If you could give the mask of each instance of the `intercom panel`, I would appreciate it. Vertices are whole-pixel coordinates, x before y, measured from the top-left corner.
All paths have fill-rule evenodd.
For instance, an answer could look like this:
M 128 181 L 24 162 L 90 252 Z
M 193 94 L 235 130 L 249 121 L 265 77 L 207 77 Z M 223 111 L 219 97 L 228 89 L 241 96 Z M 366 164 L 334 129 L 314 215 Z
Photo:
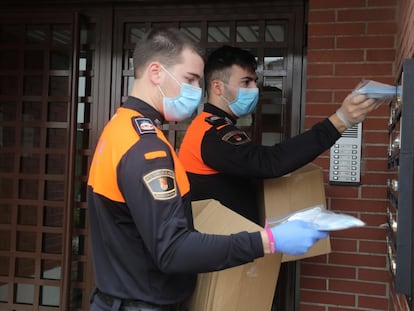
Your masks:
M 360 185 L 361 156 L 362 136 L 362 123 L 359 123 L 343 132 L 341 136 L 330 149 L 330 162 L 329 183 L 339 185 Z

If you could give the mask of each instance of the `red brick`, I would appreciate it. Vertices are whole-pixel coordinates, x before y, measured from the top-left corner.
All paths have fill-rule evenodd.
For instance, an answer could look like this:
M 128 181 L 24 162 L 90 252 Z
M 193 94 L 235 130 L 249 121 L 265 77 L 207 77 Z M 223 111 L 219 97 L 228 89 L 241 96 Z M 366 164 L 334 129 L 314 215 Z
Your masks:
M 322 11 L 311 10 L 308 15 L 308 24 L 310 25 L 314 22 L 320 23 L 327 22 L 333 22 L 335 19 L 335 11 L 333 10 L 320 10 Z
M 385 310 L 383 311 L 389 310 L 388 307 L 388 299 L 384 298 L 373 297 L 367 296 L 360 296 L 362 295 L 358 296 L 358 308 L 361 309 L 365 309 Z
M 365 185 L 385 185 L 387 184 L 388 174 L 386 173 L 377 172 L 373 173 L 369 173 L 364 171 L 361 174 L 361 183 Z
M 308 43 L 307 41 L 308 49 L 308 55 L 312 55 L 310 54 L 315 52 L 314 51 L 313 49 L 321 50 L 326 49 L 330 49 L 334 48 L 335 44 L 335 38 L 331 37 L 322 37 L 324 38 L 318 37 L 314 37 L 310 34 L 308 38 Z
M 322 75 L 327 76 L 325 75 L 332 76 L 333 74 L 333 65 L 331 64 L 308 64 L 307 69 L 307 76 L 320 76 Z
M 360 48 L 358 49 L 371 48 L 390 48 L 394 47 L 394 36 L 381 35 L 383 36 L 362 36 L 358 37 L 354 36 L 338 37 L 336 39 L 336 47 L 339 48 L 349 49 L 353 49 Z
M 372 214 L 362 213 L 362 212 L 359 214 L 359 218 L 366 223 L 371 226 L 379 226 L 385 223 L 386 221 L 386 217 L 385 213 L 383 214 Z M 374 247 L 374 245 L 370 245 L 373 247 Z
M 382 146 L 364 145 L 362 147 L 362 156 L 365 158 L 387 158 L 388 153 L 386 145 Z
M 329 290 L 339 292 L 343 292 L 363 294 L 371 295 L 384 296 L 386 295 L 386 289 L 387 289 L 385 284 L 377 283 L 364 282 L 360 281 L 338 280 L 329 280 Z
M 363 140 L 364 142 L 373 144 L 374 143 L 376 144 L 381 143 L 388 142 L 388 131 L 384 131 L 386 130 L 382 131 L 374 131 L 376 132 L 370 131 L 364 131 L 363 134 Z
M 397 25 L 394 20 L 390 22 L 371 22 L 367 24 L 367 34 L 390 34 L 394 35 L 396 32 Z
M 395 7 L 398 2 L 398 0 L 368 0 L 367 6 L 370 7 L 378 7 L 382 6 L 387 7 Z
M 361 50 L 331 50 L 325 49 L 327 50 L 316 51 L 308 55 L 308 63 L 314 63 L 312 62 L 323 63 L 327 63 L 350 62 L 359 62 L 364 61 L 364 52 Z
M 341 305 L 345 306 L 354 307 L 356 302 L 355 295 L 338 293 L 328 292 L 330 291 L 322 292 L 306 290 L 301 290 L 301 299 L 302 301 L 325 304 Z
M 386 235 L 386 231 L 382 228 L 372 228 L 368 226 L 363 226 L 365 227 L 359 227 L 346 230 L 344 230 L 334 231 L 329 234 L 333 237 L 335 237 L 353 239 L 375 240 L 379 241 L 380 240 L 384 240 Z
M 380 198 L 384 199 L 387 197 L 386 194 L 386 188 L 385 186 L 381 188 L 379 187 L 366 187 L 362 186 L 362 192 L 361 194 L 363 198 L 371 198 L 380 199 Z
M 391 281 L 391 276 L 388 269 L 379 269 L 363 268 L 359 268 L 358 271 L 358 279 L 361 280 L 377 282 L 383 282 L 387 283 Z
M 302 275 L 318 277 L 329 278 L 353 279 L 357 278 L 356 277 L 356 269 L 353 267 L 334 266 L 330 265 L 330 266 L 324 264 L 320 265 L 303 263 L 301 265 L 301 273 Z
M 309 8 L 313 9 L 317 9 L 338 8 L 344 8 L 361 7 L 365 7 L 365 1 L 363 0 L 334 0 L 330 1 L 318 0 L 310 0 Z
M 358 35 L 365 34 L 365 23 L 322 23 L 316 24 L 309 24 L 308 29 L 309 33 L 312 33 L 312 36 L 347 35 Z
M 385 267 L 387 260 L 385 255 L 365 255 L 356 253 L 356 254 L 335 253 L 331 253 L 329 256 L 329 263 L 332 264 L 352 266 L 359 267 L 370 267 L 375 268 L 373 267 L 381 268 Z
M 331 185 L 330 185 L 325 188 L 326 194 L 328 196 L 338 197 L 345 198 L 354 198 L 358 197 L 358 187 L 352 187 L 348 186 L 344 187 L 345 186 Z
M 364 21 L 362 22 L 371 21 L 395 21 L 395 16 L 396 12 L 395 8 L 368 8 L 364 9 L 349 9 L 341 10 L 337 12 L 337 21 L 342 22 L 347 22 Z
M 307 87 L 308 89 L 319 90 L 333 89 L 342 90 L 351 90 L 360 82 L 360 78 L 358 77 L 354 78 L 348 77 L 337 77 L 325 78 L 313 77 L 308 79 L 307 80 Z
M 364 76 L 368 71 L 372 75 L 389 75 L 392 71 L 392 64 L 388 63 L 380 63 L 364 64 L 356 63 L 352 64 L 348 63 L 349 64 L 335 64 L 335 74 L 343 76 Z
M 312 305 L 305 303 L 302 301 L 300 301 L 300 310 L 303 311 L 324 311 L 326 310 L 325 306 Z
M 327 280 L 323 278 L 316 278 L 304 277 L 302 276 L 300 280 L 301 288 L 304 289 L 323 290 L 327 290 Z M 300 273 L 303 275 L 303 272 Z
M 371 212 L 372 213 L 378 212 L 382 213 L 385 211 L 386 201 L 385 197 L 380 200 L 374 200 L 353 198 L 345 200 L 340 198 L 331 198 L 331 203 L 334 211 L 351 212 L 357 212 L 362 211 L 365 213 Z
M 307 105 L 306 103 L 306 108 L 314 108 L 308 103 L 331 103 L 333 98 L 332 94 L 333 93 L 328 90 L 326 91 L 314 91 L 310 90 L 306 92 L 306 99 Z
M 343 239 L 334 237 L 333 238 L 331 234 L 331 247 L 333 251 L 338 252 L 356 252 L 357 250 L 357 241 L 353 239 Z
M 368 62 L 383 61 L 394 61 L 395 59 L 395 50 L 393 49 L 375 49 L 371 50 L 367 50 L 366 53 L 366 59 Z

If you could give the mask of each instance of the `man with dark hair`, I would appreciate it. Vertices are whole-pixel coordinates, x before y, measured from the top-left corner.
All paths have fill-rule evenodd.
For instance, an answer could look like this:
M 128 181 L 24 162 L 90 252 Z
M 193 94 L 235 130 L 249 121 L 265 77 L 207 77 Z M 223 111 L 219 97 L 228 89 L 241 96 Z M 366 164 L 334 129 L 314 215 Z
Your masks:
M 317 241 L 327 236 L 326 232 L 320 232 L 303 221 L 292 221 L 269 229 L 251 233 L 241 232 L 227 236 L 203 234 L 194 229 L 192 216 L 190 187 L 186 173 L 172 147 L 158 126 L 164 121 L 180 121 L 190 116 L 200 102 L 202 90 L 198 84 L 203 75 L 204 62 L 197 46 L 176 29 L 151 30 L 137 46 L 134 56 L 135 79 L 131 94 L 105 127 L 98 142 L 91 165 L 88 181 L 88 207 L 90 223 L 90 231 L 96 287 L 91 299 L 91 311 L 128 311 L 186 311 L 185 301 L 193 294 L 197 273 L 224 269 L 250 262 L 266 253 L 283 252 L 290 254 L 303 254 Z
M 208 101 L 204 107 L 204 111 L 193 120 L 186 133 L 180 148 L 179 157 L 188 174 L 191 186 L 192 200 L 199 200 L 211 198 L 218 200 L 225 206 L 261 225 L 259 218 L 257 180 L 273 177 L 278 177 L 297 169 L 313 160 L 324 151 L 330 148 L 346 129 L 364 120 L 367 114 L 378 106 L 374 99 L 368 99 L 363 95 L 348 95 L 338 110 L 328 118 L 316 124 L 309 130 L 283 142 L 272 146 L 264 146 L 253 143 L 245 132 L 238 128 L 236 124 L 238 118 L 250 114 L 254 111 L 259 99 L 256 70 L 257 64 L 254 56 L 246 50 L 229 46 L 223 46 L 210 54 L 206 62 L 204 72 Z

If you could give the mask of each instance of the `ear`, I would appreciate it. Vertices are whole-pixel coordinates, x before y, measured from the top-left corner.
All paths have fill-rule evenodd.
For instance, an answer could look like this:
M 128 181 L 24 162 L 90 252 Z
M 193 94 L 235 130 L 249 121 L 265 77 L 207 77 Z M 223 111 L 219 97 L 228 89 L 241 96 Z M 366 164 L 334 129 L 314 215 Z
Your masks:
M 161 65 L 159 62 L 153 61 L 148 64 L 146 71 L 146 73 L 150 81 L 155 85 L 159 85 L 161 81 L 162 71 Z
M 219 80 L 212 80 L 210 83 L 210 92 L 211 94 L 215 94 L 216 96 L 220 96 L 222 95 L 224 91 L 224 87 L 223 83 Z

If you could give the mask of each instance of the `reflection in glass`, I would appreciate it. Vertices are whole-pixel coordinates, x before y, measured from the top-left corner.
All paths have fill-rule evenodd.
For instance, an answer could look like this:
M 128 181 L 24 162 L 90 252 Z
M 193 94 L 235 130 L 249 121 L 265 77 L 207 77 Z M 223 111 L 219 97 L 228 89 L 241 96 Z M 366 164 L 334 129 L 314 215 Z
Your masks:
M 38 154 L 34 154 L 26 153 L 21 155 L 20 160 L 20 172 L 26 174 L 38 174 L 40 171 L 40 155 Z
M 184 23 L 181 23 L 180 28 L 181 31 L 191 38 L 196 42 L 200 42 L 201 40 L 201 30 L 200 26 L 194 25 L 188 25 Z
M 64 201 L 64 182 L 62 181 L 48 181 L 46 182 L 45 183 L 45 192 L 44 197 L 45 200 L 54 201 Z
M 19 198 L 22 199 L 33 200 L 37 200 L 38 198 L 38 189 L 39 181 L 37 180 L 27 180 L 22 179 L 20 180 L 19 181 Z
M 20 25 L 16 23 L 17 24 L 4 24 L 0 25 L 0 42 L 3 44 L 17 43 L 20 41 L 21 35 L 20 37 L 21 31 L 21 27 Z
M 71 25 L 69 24 L 67 25 L 61 24 L 57 25 L 52 25 L 52 40 L 54 44 L 65 45 L 67 45 L 71 43 Z
M 19 54 L 18 54 L 17 50 L 6 50 L 4 49 L 0 51 L 0 70 L 17 70 L 18 68 L 19 62 L 18 58 Z M 0 42 L 4 43 L 1 41 L 0 41 Z
M 27 70 L 41 70 L 43 69 L 44 61 L 44 54 L 43 50 L 27 50 L 25 51 L 24 52 L 24 69 Z
M 229 42 L 230 40 L 230 30 L 229 26 L 208 24 L 208 42 Z
M 17 251 L 28 252 L 35 252 L 36 250 L 36 232 L 17 231 L 16 244 L 16 249 Z
M 42 96 L 43 82 L 42 76 L 38 76 L 36 75 L 34 76 L 24 76 L 24 80 L 23 93 L 26 96 Z
M 282 25 L 266 25 L 265 30 L 265 41 L 268 42 L 284 42 L 285 40 L 285 27 Z
M 129 43 L 136 43 L 142 39 L 145 33 L 145 24 L 138 24 L 134 25 L 128 25 L 129 29 L 129 33 L 128 37 L 130 39 L 126 41 Z
M 75 255 L 82 255 L 85 253 L 84 250 L 85 245 L 84 240 L 84 236 L 80 235 L 76 236 L 73 236 L 72 239 L 72 253 Z
M 0 287 L 2 290 L 0 292 L 0 301 L 2 302 L 6 302 L 8 301 L 8 297 L 9 285 L 10 284 L 6 283 L 0 281 Z M 5 310 L 7 309 L 2 309 L 2 311 Z
M 80 33 L 80 44 L 83 45 L 87 44 L 91 44 L 95 43 L 96 39 L 96 28 L 95 24 L 86 24 L 88 25 L 83 24 Z
M 272 91 L 276 93 L 275 95 L 279 95 L 281 98 L 281 94 L 283 89 L 283 78 L 281 77 L 272 77 L 266 76 L 268 77 L 264 77 L 263 82 L 263 88 L 268 91 Z
M 0 121 L 12 121 L 16 120 L 17 114 L 17 106 L 16 102 L 0 102 Z
M 48 38 L 49 29 L 48 25 L 27 25 L 26 30 L 26 34 L 25 39 L 27 43 L 45 43 Z
M 47 154 L 46 156 L 45 171 L 46 174 L 51 174 L 62 175 L 65 173 L 66 161 L 66 156 L 65 156 L 61 154 Z
M 17 223 L 20 225 L 28 225 L 35 226 L 37 223 L 37 206 L 31 205 L 19 205 L 18 208 L 18 216 Z
M 284 68 L 284 57 L 275 57 L 265 56 L 264 59 L 264 69 L 267 70 L 280 70 Z
M 48 91 L 49 96 L 68 96 L 69 90 L 69 81 L 68 77 L 64 76 L 50 76 L 49 79 L 49 93 Z
M 237 25 L 236 30 L 236 41 L 239 42 L 258 42 L 259 40 L 259 26 L 257 25 Z
M 18 283 L 16 284 L 15 285 L 15 303 L 24 304 L 33 304 L 34 300 L 34 285 L 32 284 L 24 284 Z
M 17 91 L 17 84 L 18 86 L 17 80 L 17 76 L 7 76 L 3 75 L 5 76 L 0 76 L 0 94 L 4 96 L 8 95 L 9 96 L 16 96 L 18 92 Z
M 5 256 L 0 256 L 0 275 L 3 276 L 8 276 L 9 274 L 9 268 L 10 258 Z M 4 291 L 3 283 L 0 282 L 0 289 L 1 287 Z M 1 297 L 1 290 L 0 293 L 0 301 L 2 300 Z
M 72 270 L 72 275 L 71 279 L 72 281 L 81 282 L 84 280 L 83 273 L 84 275 L 84 264 L 81 262 L 72 262 L 72 267 L 71 272 Z
M 67 122 L 67 114 L 68 116 L 67 109 L 67 103 L 65 102 L 49 102 L 48 104 L 47 121 L 52 122 Z
M 56 149 L 65 149 L 66 145 L 66 129 L 56 128 L 48 128 L 47 131 L 47 136 L 46 147 Z
M 59 306 L 60 302 L 60 288 L 61 287 L 44 285 L 40 287 L 41 295 L 41 300 L 40 304 L 44 306 Z
M 0 251 L 10 251 L 10 245 L 11 235 L 10 231 L 2 230 L 0 230 Z
M 0 153 L 0 173 L 10 173 L 14 171 L 14 166 L 15 168 L 14 161 L 15 157 L 14 153 L 10 153 L 4 152 L 6 153 Z
M 39 128 L 33 128 L 24 127 L 21 131 L 21 146 L 24 147 L 32 148 L 36 148 L 40 147 L 40 139 L 41 129 Z
M 1 203 L 0 206 L 0 224 L 11 224 L 12 216 L 12 211 L 13 207 L 11 204 L 7 203 Z M 0 263 L 0 268 L 1 266 L 1 261 Z M 1 260 L 1 256 L 0 258 Z
M 22 107 L 22 120 L 25 121 L 41 121 L 42 117 L 42 103 L 40 102 L 23 102 Z
M 14 183 L 12 179 L 4 177 L 3 177 L 1 178 L 0 179 L 0 194 L 3 199 L 10 199 L 14 197 Z
M 48 253 L 51 254 L 61 254 L 62 252 L 62 234 L 44 233 L 42 235 L 42 252 Z
M 57 50 L 55 51 L 50 51 L 50 64 L 49 66 L 51 70 L 69 70 L 70 68 L 70 51 L 64 50 Z
M 85 228 L 86 226 L 86 210 L 82 208 L 74 208 L 73 211 L 73 226 L 76 228 Z
M 41 278 L 44 279 L 60 280 L 61 278 L 61 265 L 60 261 L 52 260 L 42 260 L 41 265 Z
M 15 270 L 15 276 L 20 277 L 33 279 L 35 276 L 35 260 L 30 258 L 17 258 L 15 262 L 16 263 Z
M 45 206 L 44 208 L 43 219 L 43 226 L 50 227 L 62 227 L 63 225 L 64 216 L 62 208 L 60 207 Z

